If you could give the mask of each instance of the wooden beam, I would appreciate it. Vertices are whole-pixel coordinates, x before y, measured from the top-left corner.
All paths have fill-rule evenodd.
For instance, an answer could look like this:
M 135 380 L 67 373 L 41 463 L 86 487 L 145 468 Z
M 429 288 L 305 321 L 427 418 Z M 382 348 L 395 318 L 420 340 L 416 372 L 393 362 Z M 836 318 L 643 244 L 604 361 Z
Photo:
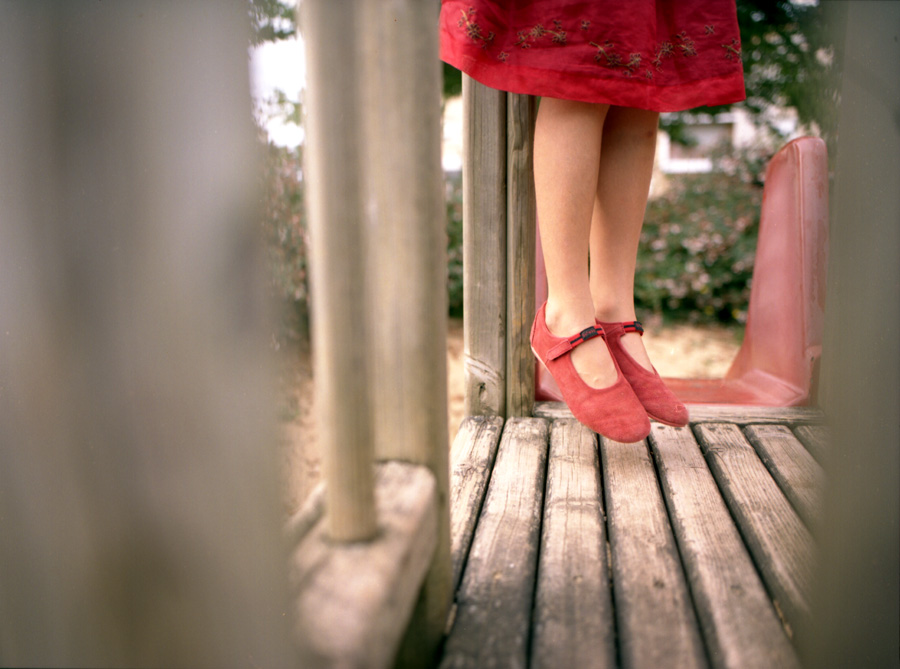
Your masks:
M 525 669 L 527 665 L 528 643 L 540 533 L 541 515 L 547 454 L 548 424 L 545 420 L 530 418 L 512 418 L 506 423 L 488 490 L 457 597 L 457 609 L 453 626 L 447 638 L 441 667 L 479 667 L 502 666 Z
M 816 581 L 818 598 L 813 600 L 815 638 L 805 656 L 808 666 L 897 666 L 900 643 L 900 438 L 900 347 L 895 334 L 900 328 L 900 190 L 896 185 L 900 167 L 900 78 L 896 77 L 900 54 L 900 2 L 830 2 L 821 4 L 831 11 L 844 11 L 844 21 L 833 22 L 842 28 L 831 43 L 843 46 L 835 68 L 842 74 L 829 260 L 825 337 L 823 346 L 821 403 L 829 418 L 831 438 L 825 466 L 828 473 L 820 558 Z M 856 323 L 871 334 L 865 337 Z
M 426 467 L 397 462 L 377 464 L 375 485 L 379 523 L 378 537 L 374 541 L 337 544 L 331 541 L 324 520 L 311 529 L 293 551 L 291 559 L 291 581 L 296 593 L 296 635 L 301 651 L 301 666 L 311 669 L 340 666 L 350 668 L 385 668 L 393 666 L 402 639 L 415 607 L 420 584 L 428 571 L 438 542 L 438 510 L 437 487 L 433 476 Z
M 307 65 L 306 144 L 304 152 L 309 218 L 313 356 L 319 441 L 323 454 L 327 496 L 327 513 L 331 536 L 337 541 L 356 541 L 374 538 L 376 525 L 372 468 L 374 450 L 368 379 L 371 371 L 367 363 L 368 320 L 362 316 L 367 313 L 363 212 L 364 118 L 361 73 L 357 48 L 347 48 L 347 37 L 364 34 L 359 8 L 352 4 L 311 0 L 300 5 L 303 24 L 311 28 L 304 32 Z
M 250 113 L 247 4 L 243 1 L 4 3 L 0 23 L 0 418 L 0 666 L 297 666 L 288 623 L 276 428 L 274 420 L 275 386 L 266 349 L 272 326 L 265 307 L 267 278 L 256 209 L 260 157 Z
M 616 667 L 616 632 L 610 593 L 606 534 L 603 510 L 596 434 L 573 419 L 563 419 L 552 424 L 541 537 L 541 544 L 532 628 L 531 667 L 553 669 L 560 667 Z
M 494 416 L 469 416 L 462 421 L 452 451 L 451 499 L 453 590 L 458 586 L 480 512 L 491 475 L 504 422 L 502 418 Z
M 464 281 L 464 359 L 466 386 L 465 411 L 467 415 L 506 415 L 507 246 L 506 239 L 507 217 L 506 177 L 507 173 L 507 94 L 487 87 L 463 74 L 464 132 L 463 205 Z
M 808 631 L 810 611 L 809 601 L 814 563 L 814 548 L 812 536 L 739 428 L 731 424 L 704 424 L 696 428 L 697 437 L 710 468 L 773 599 L 783 613 L 794 636 Z
M 688 405 L 691 424 L 710 422 L 731 422 L 739 425 L 756 424 L 788 424 L 792 425 L 821 424 L 825 419 L 823 412 L 819 408 L 805 407 L 773 407 L 730 405 Z M 559 418 L 572 417 L 571 412 L 563 402 L 539 402 L 535 404 L 534 416 L 548 418 Z
M 507 236 L 506 263 L 507 273 L 506 410 L 507 416 L 531 416 L 533 412 L 535 389 L 535 360 L 530 345 L 530 333 L 535 311 L 535 272 L 536 210 L 533 173 L 533 140 L 536 111 L 536 99 L 531 96 L 507 94 Z
M 648 669 L 661 666 L 684 667 L 705 667 L 707 662 L 699 627 L 670 521 L 647 444 L 643 441 L 631 444 L 619 443 L 600 437 L 608 521 L 619 645 L 623 666 Z
M 822 519 L 822 499 L 825 482 L 824 471 L 809 452 L 786 426 L 770 425 L 752 425 L 745 428 L 744 433 L 794 508 L 814 535 L 819 527 Z
M 439 545 L 422 591 L 422 597 L 402 654 L 404 658 L 414 656 L 423 662 L 434 653 L 441 639 L 452 596 L 451 583 L 446 339 L 447 329 L 447 286 L 446 218 L 440 150 L 441 122 L 441 75 L 438 55 L 437 16 L 432 6 L 419 0 L 367 0 L 359 7 L 341 2 L 362 15 L 356 36 L 361 48 L 362 95 L 360 111 L 364 120 L 364 228 L 367 307 L 353 315 L 359 325 L 361 314 L 368 314 L 363 331 L 369 333 L 370 398 L 377 460 L 401 460 L 428 466 L 438 485 L 439 516 Z M 347 32 L 338 46 L 346 49 Z
M 800 666 L 794 650 L 712 476 L 696 441 L 688 428 L 675 428 L 653 423 L 650 443 L 656 461 L 663 490 L 712 666 L 738 669 L 778 667 L 791 668 Z

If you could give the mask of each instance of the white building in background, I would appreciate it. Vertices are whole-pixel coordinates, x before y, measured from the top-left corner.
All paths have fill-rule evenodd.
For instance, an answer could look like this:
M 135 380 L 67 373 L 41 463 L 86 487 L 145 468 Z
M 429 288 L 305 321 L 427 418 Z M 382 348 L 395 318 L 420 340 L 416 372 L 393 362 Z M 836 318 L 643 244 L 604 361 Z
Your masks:
M 667 133 L 659 131 L 656 157 L 657 169 L 665 174 L 701 173 L 713 171 L 713 154 L 725 144 L 735 149 L 766 148 L 773 152 L 778 149 L 773 138 L 754 124 L 749 113 L 737 106 L 732 111 L 715 115 L 700 115 L 688 120 L 685 134 L 696 142 L 690 147 L 672 141 Z M 787 141 L 801 135 L 795 110 L 791 109 L 779 109 L 767 114 L 769 122 L 787 138 L 778 142 Z

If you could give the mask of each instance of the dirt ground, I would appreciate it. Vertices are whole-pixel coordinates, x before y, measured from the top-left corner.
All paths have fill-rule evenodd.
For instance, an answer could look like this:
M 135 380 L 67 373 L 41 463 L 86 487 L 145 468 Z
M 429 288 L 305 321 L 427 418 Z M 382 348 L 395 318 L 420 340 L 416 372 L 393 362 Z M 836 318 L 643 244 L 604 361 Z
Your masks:
M 684 324 L 668 326 L 645 320 L 644 344 L 659 373 L 664 376 L 687 378 L 714 378 L 723 376 L 739 347 L 740 330 L 721 326 L 696 326 Z M 294 513 L 321 478 L 321 457 L 317 450 L 314 414 L 314 385 L 309 354 L 305 352 L 291 356 L 288 382 L 296 400 L 292 418 L 283 422 L 281 446 L 283 459 L 285 512 L 290 515 Z M 449 324 L 447 350 L 449 410 L 449 438 L 451 444 L 463 417 L 464 384 L 463 361 L 463 329 L 461 320 L 451 320 Z

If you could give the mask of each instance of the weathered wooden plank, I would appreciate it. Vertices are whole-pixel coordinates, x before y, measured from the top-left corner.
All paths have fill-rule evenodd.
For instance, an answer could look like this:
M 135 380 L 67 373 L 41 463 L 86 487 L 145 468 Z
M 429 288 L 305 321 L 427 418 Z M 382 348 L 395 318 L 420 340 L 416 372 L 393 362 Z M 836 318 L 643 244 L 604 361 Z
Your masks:
M 364 329 L 369 338 L 368 368 L 376 460 L 400 460 L 428 466 L 437 481 L 439 505 L 439 545 L 402 653 L 403 661 L 426 663 L 440 644 L 448 611 L 452 601 L 452 581 L 449 494 L 446 339 L 447 327 L 447 260 L 443 181 L 440 152 L 440 62 L 438 56 L 437 16 L 432 8 L 417 0 L 366 0 L 352 4 L 359 29 L 353 39 L 363 48 L 344 50 L 360 58 L 363 81 L 362 120 L 365 129 L 362 154 L 365 189 L 365 262 L 368 317 Z M 349 339 L 359 334 L 355 331 L 345 334 Z M 358 311 L 351 316 L 360 324 Z M 328 307 L 342 309 L 344 303 Z
M 799 666 L 795 653 L 712 476 L 695 439 L 689 429 L 653 424 L 650 439 L 671 520 L 687 575 L 711 664 L 716 667 L 727 667 L 737 669 Z
M 824 416 L 820 409 L 808 407 L 778 407 L 707 405 L 688 405 L 691 423 L 718 422 L 729 422 L 741 425 L 752 424 L 818 424 L 824 422 Z M 551 419 L 571 417 L 571 413 L 563 402 L 537 402 L 534 409 L 534 416 Z
M 463 74 L 464 130 L 463 208 L 464 296 L 464 361 L 466 384 L 465 406 L 467 415 L 505 415 L 506 393 L 506 210 L 507 206 L 506 191 L 506 93 L 489 88 Z
M 796 424 L 819 423 L 824 422 L 824 415 L 820 409 L 813 407 L 777 407 L 738 405 L 689 405 L 690 421 L 695 424 L 708 422 L 725 423 L 733 423 L 741 425 L 774 423 L 781 424 Z
M 616 667 L 615 630 L 609 582 L 596 436 L 593 432 L 573 419 L 565 419 L 552 423 L 533 626 L 531 666 L 552 669 L 560 667 Z
M 776 604 L 785 615 L 794 634 L 798 628 L 808 624 L 810 591 L 814 556 L 814 544 L 809 532 L 738 427 L 734 425 L 710 423 L 695 428 L 703 452 L 734 518 Z
M 825 467 L 827 462 L 828 455 L 829 431 L 825 425 L 798 425 L 793 429 L 796 435 L 819 464 Z
M 212 0 L 177 3 L 15 2 L 0 6 L 0 483 L 0 667 L 222 667 L 237 663 L 274 667 L 296 666 L 285 612 L 286 598 L 271 360 L 265 343 L 273 331 L 266 307 L 268 282 L 257 210 L 261 155 L 249 110 L 247 3 Z
M 340 36 L 353 31 L 359 20 L 357 7 L 334 3 L 310 2 L 301 5 L 304 24 L 317 26 L 305 41 L 308 78 L 308 95 L 304 168 L 310 185 L 308 192 L 311 286 L 311 297 L 317 316 L 312 320 L 313 360 L 317 379 L 316 408 L 320 447 L 328 455 L 324 459 L 328 513 L 327 517 L 334 540 L 357 541 L 372 538 L 376 531 L 374 492 L 371 471 L 375 453 L 371 420 L 366 328 L 371 319 L 359 318 L 367 309 L 363 191 L 364 176 L 362 155 L 364 106 L 361 99 L 362 73 L 356 58 L 347 56 Z
M 507 105 L 507 181 L 508 185 L 507 214 L 507 301 L 506 388 L 508 416 L 531 416 L 533 411 L 535 362 L 530 345 L 530 330 L 535 311 L 535 273 L 536 211 L 532 159 L 533 135 L 537 101 L 532 96 L 508 94 Z
M 778 425 L 752 425 L 745 428 L 744 433 L 793 507 L 811 530 L 815 531 L 821 521 L 822 501 L 825 479 L 822 468 L 802 444 L 786 426 Z
M 616 613 L 621 661 L 624 667 L 707 667 L 706 655 L 678 551 L 652 461 L 646 443 L 624 444 L 601 438 L 604 482 L 608 519 Z
M 481 509 L 503 428 L 503 418 L 496 416 L 470 416 L 463 420 L 451 451 L 451 487 L 450 491 L 451 529 L 452 580 L 454 591 L 458 586 L 462 569 L 469 551 L 477 519 Z
M 392 665 L 438 542 L 437 491 L 434 475 L 425 467 L 397 461 L 376 465 L 375 485 L 379 532 L 373 541 L 337 544 L 330 539 L 323 520 L 307 534 L 292 555 L 290 579 L 296 594 L 296 635 L 301 651 L 301 667 L 388 667 Z
M 324 482 L 320 482 L 310 494 L 301 507 L 286 523 L 284 529 L 284 535 L 288 545 L 296 545 L 311 531 L 324 515 L 326 490 Z
M 527 666 L 527 655 L 541 520 L 548 437 L 548 423 L 542 419 L 512 418 L 506 422 L 492 476 L 458 593 L 455 621 L 446 641 L 441 667 L 463 667 L 476 668 L 501 666 L 515 668 Z

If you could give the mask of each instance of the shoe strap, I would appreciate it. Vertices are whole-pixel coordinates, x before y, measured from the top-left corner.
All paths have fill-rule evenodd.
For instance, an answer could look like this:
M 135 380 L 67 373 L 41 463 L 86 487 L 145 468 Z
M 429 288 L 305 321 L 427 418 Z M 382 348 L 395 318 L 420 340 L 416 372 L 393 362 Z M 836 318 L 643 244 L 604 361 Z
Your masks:
M 635 332 L 642 336 L 644 331 L 642 324 L 638 321 L 633 321 L 631 322 L 626 322 L 622 323 L 625 332 Z
M 559 342 L 548 351 L 548 360 L 554 360 L 567 353 L 579 345 L 598 336 L 604 336 L 603 328 L 599 324 L 583 329 L 579 334 Z

